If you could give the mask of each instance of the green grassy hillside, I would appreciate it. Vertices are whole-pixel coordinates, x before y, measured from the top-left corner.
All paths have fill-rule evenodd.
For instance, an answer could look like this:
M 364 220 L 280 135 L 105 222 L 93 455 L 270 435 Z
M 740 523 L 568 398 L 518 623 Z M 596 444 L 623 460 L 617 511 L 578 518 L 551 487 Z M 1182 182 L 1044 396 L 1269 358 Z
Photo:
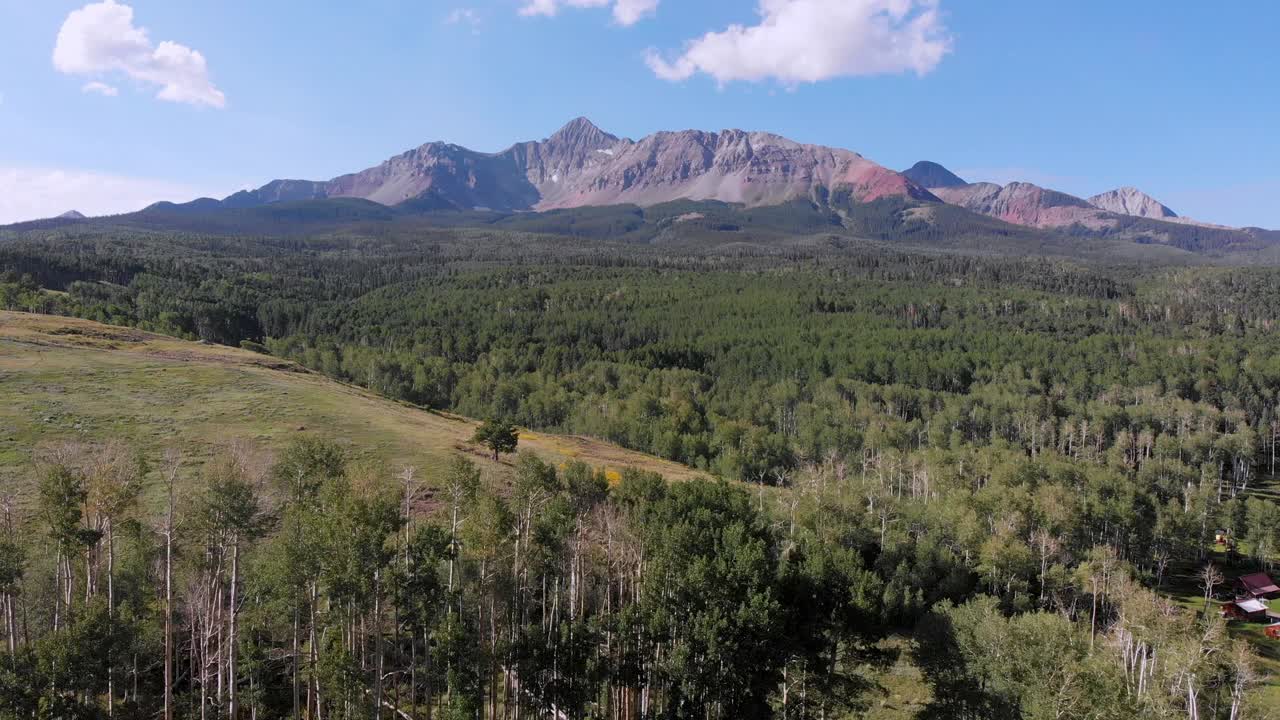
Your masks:
M 496 478 L 508 473 L 509 462 L 494 463 L 469 441 L 476 424 L 470 420 L 385 400 L 360 389 L 333 382 L 289 362 L 233 348 L 189 342 L 143 332 L 76 319 L 0 311 L 0 433 L 0 488 L 24 488 L 33 453 L 42 444 L 66 440 L 120 438 L 158 459 L 167 447 L 180 447 L 191 459 L 187 471 L 191 473 L 220 446 L 241 438 L 275 450 L 295 435 L 309 432 L 340 440 L 354 451 L 374 456 L 395 468 L 410 463 L 431 483 L 451 453 L 467 453 Z M 587 438 L 523 432 L 520 446 L 559 463 L 573 458 L 612 472 L 636 466 L 678 480 L 695 475 L 689 468 Z

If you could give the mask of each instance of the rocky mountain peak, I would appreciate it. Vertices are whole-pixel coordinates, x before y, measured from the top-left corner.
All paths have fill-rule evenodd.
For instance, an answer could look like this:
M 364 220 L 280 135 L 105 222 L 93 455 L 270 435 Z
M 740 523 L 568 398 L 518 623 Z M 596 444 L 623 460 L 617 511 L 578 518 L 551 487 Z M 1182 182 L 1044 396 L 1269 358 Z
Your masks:
M 1133 187 L 1123 187 L 1089 198 L 1089 202 L 1094 206 L 1106 211 L 1131 216 L 1156 219 L 1170 219 L 1179 217 L 1175 212 L 1149 195 Z
M 590 150 L 607 148 L 617 143 L 619 138 L 602 130 L 585 117 L 578 117 L 568 123 L 547 139 L 548 143 L 567 145 Z
M 76 210 L 71 210 L 58 216 L 57 219 L 79 220 L 88 219 L 85 215 Z

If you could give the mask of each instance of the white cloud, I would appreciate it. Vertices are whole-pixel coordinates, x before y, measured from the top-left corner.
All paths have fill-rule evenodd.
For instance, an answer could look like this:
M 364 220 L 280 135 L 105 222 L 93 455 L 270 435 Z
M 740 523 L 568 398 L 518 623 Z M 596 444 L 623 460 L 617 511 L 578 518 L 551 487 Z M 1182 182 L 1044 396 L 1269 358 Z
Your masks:
M 472 8 L 457 8 L 452 10 L 445 20 L 446 24 L 455 25 L 463 25 L 468 26 L 472 29 L 473 33 L 478 33 L 483 21 L 482 13 Z
M 679 56 L 669 60 L 651 49 L 646 60 L 656 76 L 669 81 L 681 81 L 703 72 L 722 84 L 734 81 L 758 81 L 773 79 L 790 86 L 841 77 L 893 74 L 913 71 L 922 76 L 935 68 L 952 47 L 938 7 L 939 0 L 760 0 L 758 9 L 761 16 L 759 24 L 751 26 L 732 25 L 722 32 L 711 32 L 690 42 Z
M 110 0 L 104 0 L 70 12 L 58 33 L 53 58 L 54 68 L 66 74 L 97 76 L 113 73 L 122 73 L 142 83 L 159 87 L 157 97 L 162 100 L 221 108 L 226 104 L 225 95 L 215 87 L 209 77 L 206 60 L 198 51 L 170 41 L 153 44 L 146 29 L 134 26 L 132 7 Z
M 613 8 L 613 14 L 616 21 L 620 24 L 626 26 L 634 24 L 647 15 L 656 13 L 660 0 L 617 0 Z
M 611 7 L 614 19 L 619 24 L 625 26 L 633 25 L 646 16 L 656 13 L 660 0 L 525 0 L 519 11 L 521 15 L 530 16 L 540 15 L 545 16 L 556 16 L 562 7 L 577 8 L 594 8 Z
M 94 93 L 109 97 L 114 97 L 118 96 L 119 90 L 115 87 L 99 81 L 92 81 L 82 86 L 82 91 L 86 93 Z
M 161 180 L 123 176 L 80 170 L 0 167 L 0 224 L 52 217 L 71 210 L 76 210 L 90 216 L 116 214 L 135 211 L 161 200 L 182 202 L 214 193 L 183 184 Z

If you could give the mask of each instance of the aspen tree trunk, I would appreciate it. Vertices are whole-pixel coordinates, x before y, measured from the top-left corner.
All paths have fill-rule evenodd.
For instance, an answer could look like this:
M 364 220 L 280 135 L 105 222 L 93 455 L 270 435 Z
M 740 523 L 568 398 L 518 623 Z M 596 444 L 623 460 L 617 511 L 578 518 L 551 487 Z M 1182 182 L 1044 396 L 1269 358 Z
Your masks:
M 18 593 L 5 593 L 5 620 L 8 649 L 12 660 L 16 658 L 16 639 L 17 633 L 15 615 L 15 604 Z M 8 497 L 0 503 L 3 507 L 5 519 L 5 527 L 8 537 L 12 540 L 14 536 L 11 512 Z M 18 577 L 19 584 L 22 579 Z
M 66 552 L 63 557 L 63 572 L 64 580 L 63 584 L 65 597 L 64 598 L 64 605 L 67 615 L 70 616 L 74 595 L 74 582 L 73 565 L 74 559 L 71 552 Z
M 197 639 L 196 621 L 193 610 L 189 621 L 190 642 L 188 656 L 190 683 L 195 684 L 198 672 L 197 657 L 197 650 L 198 646 Z M 191 692 L 188 697 L 195 698 L 195 693 Z M 188 704 L 190 707 L 190 699 Z
M 207 715 L 208 697 L 207 687 L 208 683 L 208 664 L 207 660 L 211 643 L 209 630 L 207 626 L 202 634 L 199 662 L 200 691 L 199 695 L 200 705 L 200 720 L 206 720 Z M 206 624 L 212 621 L 211 615 L 206 618 Z M 193 633 L 195 632 L 193 621 Z
M 15 601 L 15 596 L 11 594 L 6 596 L 5 601 L 6 623 L 6 628 L 8 648 L 11 657 L 16 654 L 16 636 L 17 634 L 14 609 Z
M 30 621 L 28 615 L 27 594 L 23 588 L 26 581 L 22 581 L 19 586 L 23 619 L 22 622 L 23 647 L 29 647 L 31 643 L 30 636 Z
M 213 669 L 215 684 L 215 699 L 214 712 L 215 718 L 221 719 L 226 710 L 227 675 L 226 658 L 228 631 L 227 627 L 226 606 L 227 595 L 221 586 L 221 569 L 218 575 L 217 589 L 214 596 L 213 649 L 209 657 L 213 664 Z
M 308 685 L 308 692 L 314 699 L 314 710 L 316 720 L 322 720 L 323 716 L 322 699 L 318 675 L 318 642 L 316 620 L 317 622 L 318 588 L 316 582 L 312 580 L 311 589 L 311 602 L 310 613 L 311 617 L 310 630 L 310 657 L 312 681 Z M 308 704 L 311 708 L 313 703 L 310 699 Z
M 392 651 L 395 656 L 400 656 L 403 652 L 400 630 L 401 630 L 400 611 L 399 604 L 393 601 L 393 607 L 392 611 L 393 619 L 393 639 Z M 392 704 L 397 711 L 403 706 L 400 684 L 400 680 L 398 679 L 392 684 Z M 414 669 L 410 666 L 410 674 L 412 678 Z M 413 700 L 411 700 L 410 707 L 413 708 Z
M 457 552 L 457 543 L 458 515 L 459 509 L 455 500 L 452 510 L 452 514 L 450 536 L 450 552 L 448 576 L 448 590 L 451 595 L 454 588 L 454 581 L 455 559 Z
M 224 698 L 226 690 L 226 666 L 224 661 L 226 657 L 226 624 L 224 614 L 225 610 L 223 593 L 219 581 L 214 598 L 214 637 L 216 645 L 212 655 L 215 667 L 216 687 L 216 701 L 220 716 L 224 703 Z
M 301 720 L 300 709 L 299 662 L 300 644 L 299 640 L 300 628 L 300 602 L 297 597 L 297 592 L 295 588 L 292 642 L 292 694 L 293 716 L 294 720 Z
M 412 500 L 412 470 L 406 467 L 403 473 L 404 486 L 402 510 L 403 530 L 402 554 L 403 568 L 407 577 L 410 567 L 409 552 L 412 530 L 411 508 Z M 410 682 L 410 695 L 409 706 L 411 710 L 416 708 L 417 693 L 416 688 L 417 683 L 416 652 L 416 639 L 411 629 L 409 634 L 410 654 L 409 674 Z M 401 639 L 400 604 L 396 603 L 393 612 L 393 646 L 397 654 L 402 653 Z M 394 702 L 398 709 L 403 702 L 399 683 L 394 684 Z
M 114 522 L 109 516 L 106 520 L 107 544 L 107 590 L 109 622 L 114 623 Z M 115 695 L 114 691 L 115 665 L 112 651 L 108 647 L 107 670 L 107 682 L 108 686 L 107 705 L 108 718 L 113 718 Z
M 374 720 L 381 720 L 382 714 L 383 688 L 383 642 L 381 624 L 381 597 L 380 570 L 374 570 L 374 607 L 373 611 L 374 655 L 373 669 L 375 674 L 374 681 Z
M 55 586 L 54 601 L 53 624 L 53 632 L 57 632 L 60 627 L 62 605 L 61 601 L 62 595 L 62 554 L 60 550 L 55 563 Z
M 165 529 L 165 580 L 164 653 L 164 683 L 163 696 L 164 720 L 173 720 L 173 629 L 172 552 L 174 509 L 174 480 L 170 476 L 168 491 L 168 504 Z
M 489 608 L 490 642 L 490 666 L 489 670 L 490 704 L 490 716 L 492 720 L 496 720 L 498 716 L 498 705 L 497 701 L 498 693 L 497 670 L 498 659 L 496 652 L 497 635 L 496 614 L 496 604 L 495 591 L 491 590 Z
M 227 657 L 227 680 L 229 717 L 233 720 L 238 720 L 239 701 L 237 684 L 238 645 L 237 641 L 238 591 L 238 578 L 240 545 L 238 536 L 232 536 L 232 556 L 229 611 L 229 631 Z
M 92 546 L 86 546 L 84 554 L 85 582 L 84 602 L 88 603 L 96 593 L 96 574 L 92 556 L 93 552 Z M 86 526 L 89 524 L 86 518 Z
M 1091 624 L 1090 651 L 1093 651 L 1096 638 L 1097 597 L 1097 589 L 1095 580 L 1091 597 Z

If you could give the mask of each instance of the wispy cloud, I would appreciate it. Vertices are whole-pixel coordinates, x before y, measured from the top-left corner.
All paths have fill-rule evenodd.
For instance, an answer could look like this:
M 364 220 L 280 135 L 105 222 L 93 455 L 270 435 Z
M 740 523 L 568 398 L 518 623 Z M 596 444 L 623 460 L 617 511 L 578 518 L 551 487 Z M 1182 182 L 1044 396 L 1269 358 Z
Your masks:
M 563 8 L 612 8 L 613 19 L 620 25 L 627 26 L 635 24 L 645 17 L 655 13 L 661 0 L 525 0 L 519 11 L 524 16 L 555 16 Z
M 86 93 L 99 94 L 108 97 L 114 97 L 118 96 L 119 92 L 117 88 L 111 85 L 98 81 L 91 81 L 82 86 L 82 91 Z
M 53 217 L 73 209 L 92 216 L 133 212 L 160 200 L 187 201 L 203 195 L 216 194 L 186 184 L 148 178 L 131 177 L 74 169 L 0 167 L 0 224 Z
M 760 23 L 752 26 L 732 25 L 723 31 L 711 32 L 688 43 L 682 52 L 669 58 L 652 49 L 647 56 L 648 65 L 657 76 L 668 81 L 682 81 L 699 74 L 709 75 L 719 82 L 775 80 L 789 86 L 837 78 L 913 72 L 922 75 L 932 71 L 951 50 L 952 44 L 936 0 L 759 0 Z
M 146 29 L 135 26 L 133 8 L 113 0 L 104 0 L 72 11 L 65 20 L 57 36 L 53 59 L 54 66 L 60 72 L 91 77 L 119 73 L 147 85 L 159 86 L 157 97 L 163 100 L 219 108 L 226 107 L 226 96 L 211 82 L 205 57 L 197 51 L 172 41 L 152 42 Z
M 451 25 L 457 25 L 469 27 L 473 33 L 478 33 L 483 23 L 483 16 L 481 12 L 473 8 L 465 7 L 452 10 L 446 18 L 445 23 Z

